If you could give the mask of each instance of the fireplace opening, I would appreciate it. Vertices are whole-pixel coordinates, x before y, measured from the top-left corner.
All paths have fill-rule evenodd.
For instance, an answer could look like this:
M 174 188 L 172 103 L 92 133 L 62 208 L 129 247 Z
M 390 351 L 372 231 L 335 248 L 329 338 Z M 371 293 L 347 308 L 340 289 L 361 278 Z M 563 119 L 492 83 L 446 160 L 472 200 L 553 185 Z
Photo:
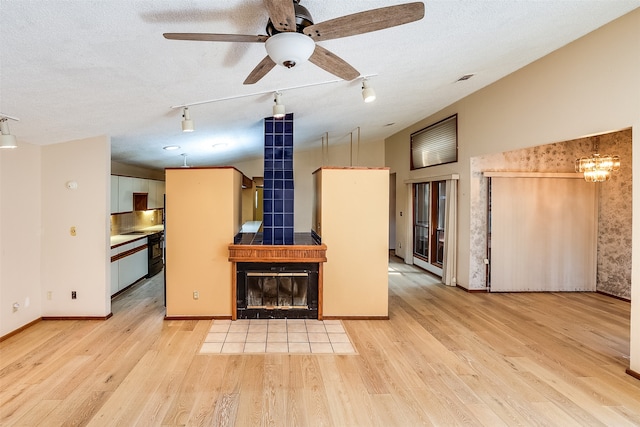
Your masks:
M 310 263 L 237 263 L 237 317 L 247 319 L 270 318 L 303 318 L 318 319 L 318 264 Z

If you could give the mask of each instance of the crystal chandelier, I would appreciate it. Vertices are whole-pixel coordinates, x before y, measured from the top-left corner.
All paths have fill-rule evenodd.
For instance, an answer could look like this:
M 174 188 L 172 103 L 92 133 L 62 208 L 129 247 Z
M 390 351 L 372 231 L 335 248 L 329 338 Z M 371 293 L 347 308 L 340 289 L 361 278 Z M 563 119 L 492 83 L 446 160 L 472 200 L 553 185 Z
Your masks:
M 584 157 L 580 158 L 575 161 L 575 170 L 584 174 L 585 181 L 590 182 L 603 182 L 609 180 L 613 171 L 618 171 L 620 167 L 620 160 L 619 156 L 605 155 L 601 156 L 597 154 L 598 148 L 597 139 L 594 145 L 594 151 L 597 151 L 590 157 Z

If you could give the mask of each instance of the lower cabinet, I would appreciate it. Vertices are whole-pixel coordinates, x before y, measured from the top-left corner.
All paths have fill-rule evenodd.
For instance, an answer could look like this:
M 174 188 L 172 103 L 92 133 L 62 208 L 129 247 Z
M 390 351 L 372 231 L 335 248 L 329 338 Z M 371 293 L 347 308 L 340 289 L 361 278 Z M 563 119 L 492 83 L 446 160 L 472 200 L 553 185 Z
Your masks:
M 116 293 L 148 275 L 148 247 L 144 248 L 129 255 L 111 262 L 111 284 L 110 288 L 112 296 Z M 146 246 L 146 242 L 142 243 Z

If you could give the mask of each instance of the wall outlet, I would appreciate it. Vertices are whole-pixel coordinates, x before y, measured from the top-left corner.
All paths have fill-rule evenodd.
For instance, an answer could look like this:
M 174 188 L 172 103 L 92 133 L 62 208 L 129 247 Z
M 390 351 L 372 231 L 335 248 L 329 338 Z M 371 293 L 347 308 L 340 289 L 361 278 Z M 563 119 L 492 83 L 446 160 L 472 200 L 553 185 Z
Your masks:
M 48 291 L 47 294 L 47 300 L 52 300 L 52 291 Z
M 194 300 L 198 300 L 199 298 L 199 293 L 198 291 L 194 291 L 193 294 L 193 298 Z
M 71 294 L 71 299 L 77 299 L 77 293 L 76 291 L 72 291 Z

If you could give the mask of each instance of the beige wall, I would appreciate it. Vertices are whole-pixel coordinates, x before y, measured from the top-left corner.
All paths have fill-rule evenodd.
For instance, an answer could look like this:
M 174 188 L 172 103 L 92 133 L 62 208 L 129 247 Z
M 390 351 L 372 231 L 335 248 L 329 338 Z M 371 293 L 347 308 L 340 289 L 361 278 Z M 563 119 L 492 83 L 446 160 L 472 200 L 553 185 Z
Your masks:
M 41 255 L 40 251 L 41 239 L 42 190 L 41 169 L 41 147 L 19 142 L 19 148 L 12 150 L 0 150 L 0 330 L 0 337 L 42 316 L 41 267 Z M 14 312 L 12 305 L 19 302 L 20 308 Z
M 388 203 L 389 171 L 385 169 L 328 169 L 317 171 L 320 194 L 320 233 L 323 243 L 327 245 L 327 261 L 324 265 L 323 292 L 323 316 L 328 317 L 388 317 Z
M 478 180 L 470 175 L 470 161 L 472 157 L 558 142 L 632 127 L 634 166 L 640 163 L 640 79 L 640 8 L 632 12 L 528 66 L 432 115 L 387 139 L 385 143 L 385 162 L 397 175 L 397 241 L 396 252 L 405 258 L 410 244 L 409 224 L 398 214 L 409 206 L 406 179 L 459 173 L 458 261 L 457 278 L 461 286 L 470 287 L 470 261 L 471 245 L 475 245 L 471 235 L 471 195 L 479 189 Z M 454 113 L 458 114 L 459 159 L 457 163 L 413 171 L 409 171 L 409 134 Z M 640 305 L 636 303 L 632 305 L 631 367 L 640 373 Z M 634 202 L 633 247 L 640 248 L 640 175 L 635 173 L 633 189 Z M 640 301 L 640 268 L 632 272 L 632 300 Z M 640 265 L 640 251 L 636 250 L 632 256 L 634 265 Z
M 111 174 L 114 175 L 129 176 L 133 177 L 151 179 L 163 181 L 165 180 L 165 175 L 164 170 L 154 170 L 136 166 L 125 164 L 119 162 L 111 161 Z
M 375 141 L 362 144 L 359 151 L 355 148 L 357 144 L 353 143 L 353 156 L 350 155 L 350 145 L 336 141 L 336 144 L 330 143 L 329 150 L 329 156 L 324 162 L 319 141 L 317 148 L 306 150 L 294 150 L 294 211 L 295 215 L 294 222 L 295 232 L 309 232 L 311 228 L 313 186 L 312 175 L 314 171 L 323 166 L 349 166 L 352 161 L 354 166 L 377 167 L 384 167 L 384 141 Z M 248 177 L 263 176 L 264 162 L 262 158 L 239 162 L 232 164 Z
M 232 312 L 232 266 L 228 259 L 228 246 L 241 228 L 241 196 L 242 174 L 234 168 L 182 168 L 166 170 L 166 211 L 165 228 L 166 250 L 166 313 L 167 317 L 186 316 L 205 316 L 230 317 Z M 194 299 L 193 292 L 199 292 L 199 299 Z
M 110 139 L 106 137 L 95 137 L 42 147 L 42 274 L 43 316 L 81 316 L 100 317 L 108 315 L 111 311 L 110 288 L 110 249 L 109 230 L 110 206 Z M 69 181 L 77 181 L 77 190 L 68 190 L 65 184 Z M 70 236 L 70 227 L 76 227 L 76 236 Z M 71 300 L 71 291 L 77 291 L 77 299 Z M 52 292 L 52 299 L 47 298 L 48 292 Z

